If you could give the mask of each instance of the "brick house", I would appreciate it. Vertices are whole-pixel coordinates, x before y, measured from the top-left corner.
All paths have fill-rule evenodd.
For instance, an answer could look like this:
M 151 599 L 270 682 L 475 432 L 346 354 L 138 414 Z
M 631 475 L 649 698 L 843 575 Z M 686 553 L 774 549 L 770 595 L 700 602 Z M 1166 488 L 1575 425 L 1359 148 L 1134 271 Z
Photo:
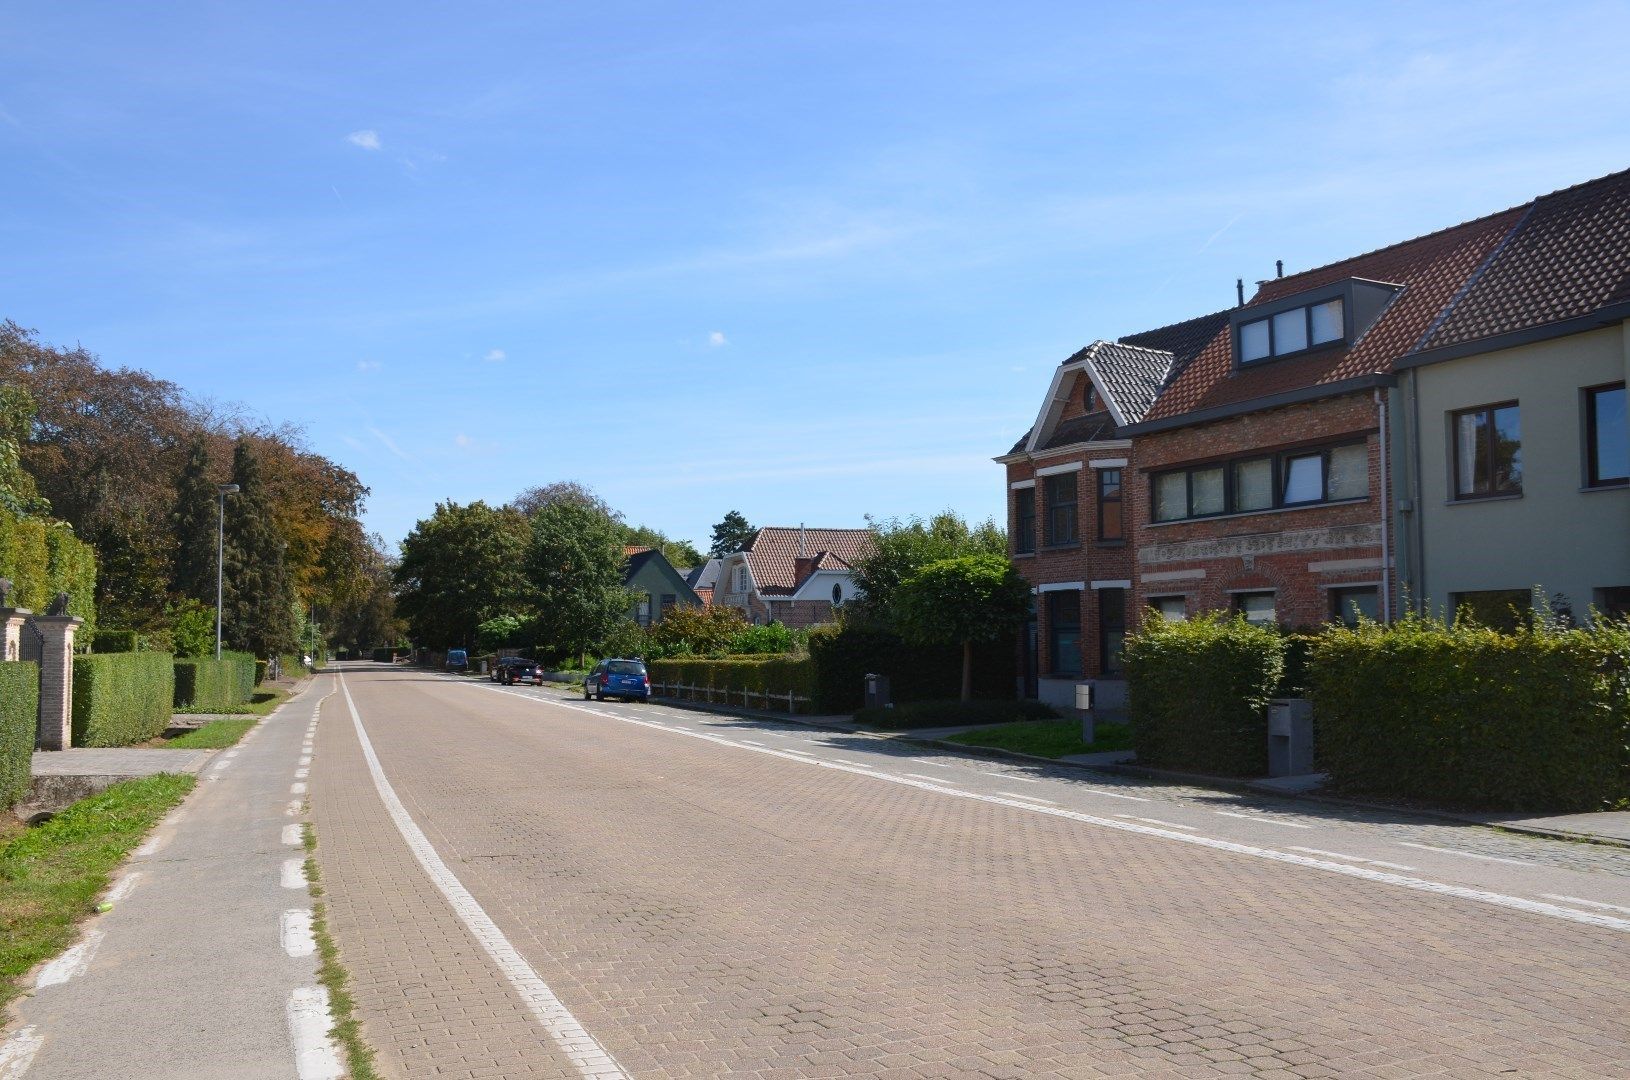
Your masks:
M 737 607 L 755 624 L 778 622 L 795 629 L 831 622 L 835 610 L 859 593 L 852 574 L 852 563 L 873 551 L 873 533 L 868 529 L 814 529 L 765 526 L 759 530 L 752 542 L 742 551 L 721 558 L 711 604 Z

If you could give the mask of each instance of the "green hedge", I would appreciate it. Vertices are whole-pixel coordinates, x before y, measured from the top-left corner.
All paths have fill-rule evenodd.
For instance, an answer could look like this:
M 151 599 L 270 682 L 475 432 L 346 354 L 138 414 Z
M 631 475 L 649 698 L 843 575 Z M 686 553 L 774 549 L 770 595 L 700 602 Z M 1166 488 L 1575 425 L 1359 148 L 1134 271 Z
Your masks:
M 161 734 L 169 724 L 172 713 L 175 671 L 174 658 L 170 653 L 146 652 L 79 656 L 74 659 L 72 715 L 72 746 L 112 747 L 136 744 Z
M 36 743 L 39 676 L 39 666 L 33 662 L 0 662 L 0 810 L 9 808 L 29 791 L 31 773 L 31 756 Z
M 1059 714 L 1051 707 L 1036 701 L 973 701 L 947 700 L 906 703 L 892 708 L 862 708 L 854 714 L 855 721 L 869 726 L 892 730 L 973 725 L 997 725 L 1015 722 L 1058 719 Z
M 1451 628 L 1438 620 L 1410 617 L 1393 626 L 1327 630 L 1317 639 L 1309 661 L 1319 764 L 1343 790 L 1458 805 L 1547 811 L 1594 810 L 1623 805 L 1630 799 L 1630 624 L 1604 622 L 1593 628 L 1559 632 L 1526 627 L 1507 634 L 1461 621 Z
M 1140 632 L 1127 638 L 1125 656 L 1130 719 L 1139 764 L 1219 775 L 1260 776 L 1267 772 L 1266 705 L 1280 684 L 1284 666 L 1284 640 L 1276 629 L 1252 625 L 1240 617 L 1211 613 L 1181 623 L 1147 618 Z
M 211 712 L 227 711 L 251 701 L 256 683 L 256 660 L 252 654 L 241 652 L 223 652 L 221 659 L 205 658 L 179 658 L 174 661 L 174 708 Z
M 0 508 L 0 575 L 13 581 L 11 605 L 43 613 L 58 592 L 68 592 L 70 597 L 69 612 L 85 620 L 78 634 L 88 636 L 96 630 L 95 607 L 96 562 L 90 546 L 76 537 L 68 524 L 40 518 L 21 518 Z
M 120 630 L 102 629 L 94 632 L 90 639 L 90 652 L 101 654 L 136 652 L 139 647 L 139 636 L 135 630 Z
M 843 626 L 815 628 L 809 632 L 808 648 L 815 665 L 815 711 L 828 714 L 852 713 L 864 703 L 864 677 L 871 672 L 888 676 L 894 702 L 941 700 L 961 696 L 961 647 L 926 647 L 911 645 L 894 633 Z M 975 699 L 1010 700 L 1016 697 L 1017 651 L 1014 641 L 974 645 L 973 694 Z
M 652 684 L 680 684 L 698 689 L 683 691 L 665 691 L 670 696 L 732 704 L 776 708 L 776 697 L 785 708 L 787 693 L 808 699 L 814 687 L 815 669 L 811 657 L 776 655 L 766 656 L 738 656 L 719 659 L 679 658 L 647 662 L 647 668 Z M 794 712 L 809 712 L 810 702 L 794 701 Z

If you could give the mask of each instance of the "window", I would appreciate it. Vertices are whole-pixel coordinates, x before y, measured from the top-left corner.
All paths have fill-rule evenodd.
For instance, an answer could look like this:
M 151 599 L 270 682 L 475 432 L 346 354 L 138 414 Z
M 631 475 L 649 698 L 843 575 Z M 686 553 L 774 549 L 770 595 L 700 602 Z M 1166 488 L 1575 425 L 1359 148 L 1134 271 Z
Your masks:
M 1105 676 L 1115 676 L 1122 673 L 1122 657 L 1125 635 L 1125 590 L 1120 588 L 1103 588 L 1096 591 L 1099 609 L 1100 651 L 1100 671 Z
M 1522 466 L 1519 410 L 1517 403 L 1513 402 L 1452 413 L 1452 429 L 1454 444 L 1454 494 L 1456 499 L 1471 499 L 1520 494 L 1522 489 Z
M 1275 600 L 1275 593 L 1270 591 L 1236 593 L 1234 597 L 1233 604 L 1234 610 L 1244 616 L 1246 620 L 1254 624 L 1271 626 L 1277 623 Z
M 745 565 L 738 564 L 734 572 L 734 592 L 739 593 L 746 593 L 748 590 L 748 571 Z
M 1495 629 L 1510 631 L 1519 628 L 1527 619 L 1532 607 L 1532 594 L 1526 589 L 1463 592 L 1452 594 L 1454 616 L 1457 621 L 1464 616 L 1480 625 Z
M 1238 356 L 1241 364 L 1301 352 L 1323 345 L 1339 343 L 1346 339 L 1345 300 L 1336 298 L 1282 311 L 1238 325 Z
M 1077 473 L 1071 472 L 1045 477 L 1045 491 L 1047 519 L 1047 529 L 1046 542 L 1048 546 L 1058 546 L 1077 542 Z
M 831 600 L 833 607 L 840 607 L 843 602 L 843 591 L 841 583 L 835 583 L 832 588 L 831 593 Z
M 1289 452 L 1273 457 L 1258 457 L 1158 474 L 1153 479 L 1153 515 L 1157 522 L 1235 513 L 1242 513 L 1367 498 L 1369 490 L 1369 452 L 1365 441 L 1336 446 Z
M 1374 586 L 1334 588 L 1329 590 L 1330 620 L 1352 627 L 1358 624 L 1359 616 L 1371 622 L 1380 622 L 1378 589 Z
M 659 620 L 667 617 L 669 613 L 677 604 L 677 594 L 661 594 L 659 602 Z
M 1015 533 L 1013 550 L 1018 554 L 1034 553 L 1036 544 L 1036 491 L 1033 487 L 1014 490 L 1014 501 Z
M 1045 593 L 1048 619 L 1048 645 L 1049 673 L 1055 676 L 1079 676 L 1082 672 L 1080 646 L 1080 591 L 1071 589 Z
M 1098 534 L 1100 540 L 1124 540 L 1122 485 L 1122 474 L 1120 469 L 1099 469 L 1097 473 L 1098 503 Z
M 1185 595 L 1153 597 L 1147 603 L 1151 610 L 1167 622 L 1185 622 L 1187 618 L 1187 604 Z
M 1626 384 L 1620 384 L 1593 388 L 1585 390 L 1587 459 L 1587 487 L 1623 486 L 1630 482 L 1630 434 L 1627 430 Z
M 1630 586 L 1595 588 L 1595 607 L 1604 616 L 1616 618 L 1630 618 Z
M 636 622 L 643 627 L 649 627 L 651 620 L 651 598 L 648 594 L 641 596 L 638 602 L 636 612 Z

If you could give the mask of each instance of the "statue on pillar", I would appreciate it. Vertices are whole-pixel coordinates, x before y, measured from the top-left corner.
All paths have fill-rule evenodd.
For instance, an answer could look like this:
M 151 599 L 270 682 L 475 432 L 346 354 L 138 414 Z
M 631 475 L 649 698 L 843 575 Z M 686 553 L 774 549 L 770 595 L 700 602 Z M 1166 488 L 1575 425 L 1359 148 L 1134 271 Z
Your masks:
M 59 591 L 55 596 L 48 607 L 46 614 L 50 616 L 68 616 L 70 597 L 66 591 Z

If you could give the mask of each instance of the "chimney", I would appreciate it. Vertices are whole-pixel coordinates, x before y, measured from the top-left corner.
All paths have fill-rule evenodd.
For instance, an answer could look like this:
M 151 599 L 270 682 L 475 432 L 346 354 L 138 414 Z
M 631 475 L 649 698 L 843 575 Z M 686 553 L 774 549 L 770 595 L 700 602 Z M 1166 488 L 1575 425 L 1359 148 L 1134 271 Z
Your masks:
M 1279 260 L 1276 260 L 1276 277 L 1281 279 L 1284 275 L 1283 272 L 1283 259 Z
M 1244 299 L 1243 278 L 1236 278 L 1237 306 L 1244 307 Z
M 795 581 L 800 584 L 814 572 L 816 557 L 805 557 L 801 555 L 795 561 Z
M 800 522 L 797 554 L 800 559 L 804 557 L 806 553 L 806 536 L 804 523 Z

